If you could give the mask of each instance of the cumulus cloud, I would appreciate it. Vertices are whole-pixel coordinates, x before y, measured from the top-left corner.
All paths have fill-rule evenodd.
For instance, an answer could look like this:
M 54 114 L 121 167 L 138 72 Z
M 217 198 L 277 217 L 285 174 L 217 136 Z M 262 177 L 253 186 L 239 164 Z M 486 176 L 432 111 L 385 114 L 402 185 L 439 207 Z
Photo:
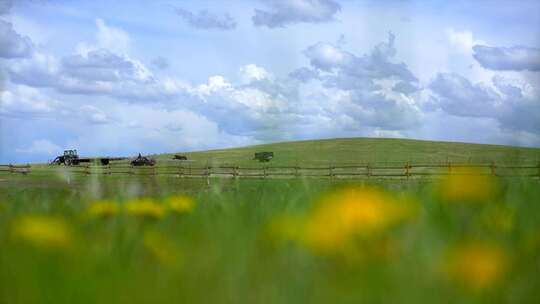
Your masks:
M 83 55 L 73 55 L 62 58 L 62 71 L 70 76 L 81 80 L 115 82 L 122 80 L 144 81 L 150 79 L 150 72 L 141 64 L 135 61 L 130 60 L 123 56 L 115 54 L 105 49 L 97 49 L 89 52 Z
M 304 55 L 310 59 L 311 65 L 321 70 L 326 71 L 330 71 L 331 69 L 340 67 L 349 64 L 353 61 L 354 57 L 353 55 L 342 50 L 338 47 L 328 43 L 320 42 L 316 44 L 309 47 L 304 51 Z
M 14 58 L 27 57 L 31 54 L 33 49 L 33 45 L 30 38 L 21 35 L 17 33 L 14 29 L 12 24 L 6 21 L 0 19 L 0 58 L 8 58 L 6 59 Z
M 26 117 L 26 118 L 50 114 L 59 109 L 59 102 L 41 93 L 36 89 L 24 86 L 18 86 L 12 89 L 0 92 L 2 102 L 0 104 L 0 116 L 5 116 Z
M 348 115 L 359 125 L 370 126 L 390 129 L 394 130 L 408 128 L 418 123 L 419 111 L 409 96 L 417 92 L 419 88 L 417 79 L 404 63 L 395 63 L 390 60 L 396 53 L 395 44 L 395 36 L 390 32 L 387 42 L 378 43 L 369 54 L 360 56 L 350 53 L 335 45 L 320 42 L 307 48 L 304 53 L 308 58 L 313 69 L 319 72 L 319 75 L 314 74 L 309 70 L 301 70 L 294 73 L 291 77 L 318 79 L 326 88 L 344 92 L 340 106 L 331 112 L 335 115 L 340 115 L 339 111 L 343 111 L 343 115 Z M 395 91 L 402 94 L 394 94 Z
M 11 9 L 13 2 L 13 0 L 4 0 L 0 1 L 0 16 L 3 15 L 8 14 Z
M 22 148 L 16 149 L 16 152 L 22 153 L 33 154 L 43 154 L 47 156 L 59 155 L 61 153 L 62 149 L 61 147 L 48 140 L 44 139 L 40 139 L 38 140 L 34 140 L 30 146 L 26 148 Z
M 314 79 L 318 79 L 320 75 L 318 71 L 317 70 L 305 67 L 301 67 L 289 73 L 289 77 L 298 80 L 302 82 L 307 82 Z
M 466 117 L 483 117 L 495 119 L 499 123 L 502 128 L 517 131 L 523 131 L 535 134 L 540 133 L 540 105 L 537 101 L 539 96 L 529 94 L 527 88 L 528 84 L 519 84 L 515 81 L 498 76 L 493 77 L 491 85 L 479 83 L 474 84 L 462 76 L 456 74 L 440 73 L 430 85 L 429 87 L 436 95 L 434 102 L 436 106 L 445 112 L 452 115 Z
M 484 68 L 492 70 L 507 71 L 522 71 L 527 70 L 536 72 L 540 71 L 540 49 L 520 46 L 508 47 L 493 47 L 482 45 L 475 45 L 473 48 L 474 52 L 473 56 L 480 64 Z
M 483 41 L 475 39 L 471 31 L 459 31 L 449 27 L 446 31 L 447 38 L 451 48 L 459 53 L 470 55 L 473 51 L 473 46 L 477 44 L 485 44 Z
M 124 54 L 129 52 L 131 40 L 127 32 L 119 28 L 107 25 L 103 19 L 96 19 L 95 23 L 98 30 L 96 36 L 97 44 L 99 48 L 107 49 L 117 53 Z
M 181 8 L 177 8 L 176 11 L 177 15 L 183 19 L 191 26 L 198 29 L 207 29 L 228 30 L 232 30 L 236 28 L 237 24 L 235 20 L 227 13 L 220 16 L 212 13 L 206 10 L 202 10 L 196 13 L 191 12 L 187 10 Z
M 53 119 L 53 120 L 85 122 L 89 124 L 103 124 L 112 123 L 113 120 L 106 112 L 95 106 L 87 104 L 71 103 L 56 99 L 44 94 L 39 90 L 31 87 L 17 85 L 19 86 L 11 86 L 9 90 L 1 92 L 0 95 L 2 102 L 0 105 L 0 116 L 29 120 L 40 119 Z
M 266 26 L 270 28 L 283 27 L 297 23 L 320 23 L 333 21 L 336 13 L 342 8 L 335 0 L 295 0 L 291 1 L 277 0 L 264 0 L 268 8 L 267 10 L 255 9 L 255 15 L 251 18 L 255 26 Z
M 242 76 L 243 81 L 248 83 L 254 81 L 258 81 L 272 77 L 272 75 L 265 69 L 254 64 L 249 64 L 240 68 L 241 78 Z

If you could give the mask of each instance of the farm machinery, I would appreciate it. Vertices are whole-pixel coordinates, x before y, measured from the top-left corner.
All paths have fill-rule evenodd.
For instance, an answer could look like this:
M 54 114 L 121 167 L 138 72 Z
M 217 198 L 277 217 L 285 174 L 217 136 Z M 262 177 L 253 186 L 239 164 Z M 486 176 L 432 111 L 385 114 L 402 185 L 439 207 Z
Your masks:
M 156 160 L 148 157 L 143 156 L 139 153 L 138 157 L 134 159 L 130 162 L 132 166 L 154 166 L 156 162 Z
M 57 156 L 54 160 L 49 163 L 52 165 L 58 165 L 73 166 L 78 165 L 81 163 L 97 163 L 103 165 L 108 165 L 111 161 L 122 160 L 126 158 L 119 157 L 115 158 L 107 157 L 85 158 L 79 157 L 77 150 L 73 149 L 74 150 L 65 150 L 63 155 Z
M 259 162 L 268 162 L 274 157 L 274 153 L 272 152 L 256 152 L 254 155 L 254 160 L 259 160 Z
M 187 156 L 180 154 L 175 154 L 172 159 L 175 160 L 188 160 Z

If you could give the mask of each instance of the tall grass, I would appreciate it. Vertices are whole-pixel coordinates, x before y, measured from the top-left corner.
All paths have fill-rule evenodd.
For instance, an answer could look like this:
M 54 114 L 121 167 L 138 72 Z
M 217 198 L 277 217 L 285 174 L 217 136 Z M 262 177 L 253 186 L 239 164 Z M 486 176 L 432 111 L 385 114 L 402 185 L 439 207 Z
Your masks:
M 81 177 L 34 178 L 28 176 L 12 178 L 0 185 L 0 303 L 363 303 L 509 303 L 536 303 L 540 295 L 540 187 L 536 180 L 478 178 L 431 180 L 340 181 L 318 180 L 213 180 L 208 187 L 205 182 L 153 177 Z

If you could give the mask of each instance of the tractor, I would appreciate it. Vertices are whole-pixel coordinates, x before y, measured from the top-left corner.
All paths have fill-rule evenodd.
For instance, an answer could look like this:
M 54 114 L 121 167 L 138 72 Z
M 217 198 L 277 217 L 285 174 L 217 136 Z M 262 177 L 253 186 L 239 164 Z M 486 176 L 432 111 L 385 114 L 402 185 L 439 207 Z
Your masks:
M 259 162 L 268 162 L 274 157 L 274 153 L 272 152 L 256 152 L 254 155 L 254 160 L 259 160 Z
M 50 163 L 52 164 L 59 165 L 63 164 L 67 166 L 76 165 L 78 165 L 80 161 L 78 155 L 77 150 L 65 150 L 63 155 L 57 157 Z

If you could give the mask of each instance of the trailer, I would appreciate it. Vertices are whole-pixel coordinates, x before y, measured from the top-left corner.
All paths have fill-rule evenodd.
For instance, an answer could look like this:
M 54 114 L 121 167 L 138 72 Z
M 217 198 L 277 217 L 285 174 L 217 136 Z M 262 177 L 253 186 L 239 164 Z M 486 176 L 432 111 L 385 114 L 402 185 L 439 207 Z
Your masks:
M 112 161 L 117 161 L 127 159 L 123 157 L 87 157 L 83 158 L 79 157 L 78 153 L 76 149 L 70 150 L 65 150 L 63 155 L 57 156 L 54 160 L 49 163 L 52 165 L 57 165 L 74 166 L 78 165 L 82 163 L 94 163 L 102 165 L 108 165 Z

